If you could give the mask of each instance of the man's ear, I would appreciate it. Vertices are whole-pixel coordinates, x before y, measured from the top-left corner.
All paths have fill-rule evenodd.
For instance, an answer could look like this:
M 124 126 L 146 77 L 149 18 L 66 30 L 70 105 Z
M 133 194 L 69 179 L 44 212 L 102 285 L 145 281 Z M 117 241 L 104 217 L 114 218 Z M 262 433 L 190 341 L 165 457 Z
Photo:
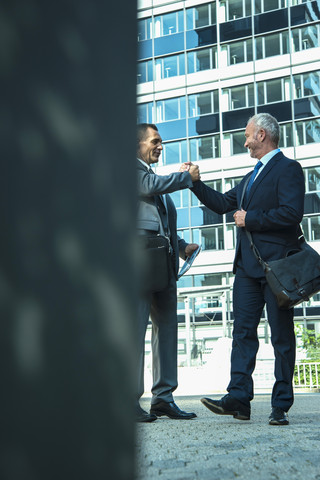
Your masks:
M 262 142 L 264 141 L 266 137 L 266 133 L 264 129 L 261 128 L 258 133 L 259 140 Z

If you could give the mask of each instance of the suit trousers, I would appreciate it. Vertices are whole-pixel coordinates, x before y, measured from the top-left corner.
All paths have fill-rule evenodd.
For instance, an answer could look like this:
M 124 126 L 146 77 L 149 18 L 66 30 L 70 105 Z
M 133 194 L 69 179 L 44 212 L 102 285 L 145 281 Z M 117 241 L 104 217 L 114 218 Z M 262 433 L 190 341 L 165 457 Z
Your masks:
M 289 410 L 293 403 L 293 388 L 292 384 L 295 364 L 295 347 L 296 349 L 293 318 L 293 309 L 287 310 L 280 310 L 277 305 L 276 299 L 264 277 L 260 278 L 249 277 L 242 267 L 238 267 L 234 283 L 233 296 L 234 321 L 232 351 L 231 356 L 231 379 L 227 389 L 230 394 L 248 406 L 254 395 L 252 375 L 254 371 L 259 344 L 257 331 L 263 309 L 266 303 L 267 314 L 271 332 L 271 342 L 273 346 L 275 359 L 275 365 L 274 369 L 275 381 L 273 388 L 271 401 L 272 407 L 279 407 L 285 411 Z
M 164 291 L 147 294 L 140 298 L 139 302 L 138 323 L 138 353 L 139 357 L 138 372 L 138 398 L 140 398 L 144 392 L 144 360 L 145 336 L 148 323 L 150 317 L 152 324 L 152 336 L 151 340 L 152 352 L 152 373 L 153 377 L 152 392 L 152 404 L 156 403 L 161 400 L 168 402 L 173 402 L 173 392 L 177 387 L 178 383 L 177 378 L 177 289 L 173 266 L 171 267 L 169 286 Z

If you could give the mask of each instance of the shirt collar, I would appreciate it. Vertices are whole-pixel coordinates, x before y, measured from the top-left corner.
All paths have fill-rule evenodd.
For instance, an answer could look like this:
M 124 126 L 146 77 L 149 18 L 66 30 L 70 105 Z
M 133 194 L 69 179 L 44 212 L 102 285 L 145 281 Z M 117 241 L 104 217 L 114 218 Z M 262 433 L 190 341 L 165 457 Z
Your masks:
M 143 166 L 149 170 L 150 170 L 151 167 L 145 162 L 141 159 L 137 157 L 137 159 Z
M 278 148 L 269 152 L 260 159 L 264 166 L 279 152 L 280 152 L 280 149 Z

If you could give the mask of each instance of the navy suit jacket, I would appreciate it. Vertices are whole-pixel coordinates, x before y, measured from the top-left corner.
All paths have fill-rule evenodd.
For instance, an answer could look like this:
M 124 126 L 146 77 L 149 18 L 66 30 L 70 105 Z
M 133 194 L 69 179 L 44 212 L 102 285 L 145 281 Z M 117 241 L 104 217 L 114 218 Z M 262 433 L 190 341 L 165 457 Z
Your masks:
M 187 243 L 177 235 L 177 216 L 176 209 L 172 200 L 168 194 L 180 190 L 192 187 L 191 175 L 187 172 L 175 172 L 168 175 L 162 175 L 150 174 L 148 167 L 143 165 L 140 161 L 137 161 L 138 188 L 139 202 L 137 224 L 138 222 L 138 234 L 160 234 L 160 217 L 165 230 L 168 225 L 170 233 L 170 240 L 174 254 L 174 267 L 176 279 L 179 267 L 179 255 L 185 259 L 185 250 Z M 156 201 L 158 195 L 165 195 L 166 207 L 162 201 Z
M 284 257 L 288 251 L 298 247 L 299 225 L 303 217 L 305 185 L 302 169 L 299 163 L 284 156 L 282 152 L 278 152 L 267 164 L 255 180 L 248 195 L 244 200 L 242 207 L 247 213 L 245 219 L 245 228 L 238 229 L 236 249 L 233 271 L 235 273 L 238 260 L 241 256 L 241 262 L 247 274 L 255 278 L 262 277 L 264 273 L 252 251 L 246 234 L 245 229 L 251 232 L 253 240 L 263 260 L 268 261 L 279 259 Z M 194 183 L 192 190 L 203 204 L 217 213 L 222 214 L 239 209 L 244 185 L 247 179 L 253 172 L 249 172 L 236 187 L 223 194 L 212 189 L 200 181 Z

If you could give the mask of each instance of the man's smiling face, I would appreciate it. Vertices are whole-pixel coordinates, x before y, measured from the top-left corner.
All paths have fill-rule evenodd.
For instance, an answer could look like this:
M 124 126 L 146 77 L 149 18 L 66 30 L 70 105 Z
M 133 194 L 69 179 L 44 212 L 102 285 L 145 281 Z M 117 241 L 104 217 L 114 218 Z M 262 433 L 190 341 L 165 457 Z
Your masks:
M 157 131 L 149 127 L 146 131 L 145 139 L 139 142 L 139 150 L 138 154 L 139 158 L 149 165 L 153 164 L 158 162 L 162 149 L 163 151 L 162 143 L 162 139 Z

